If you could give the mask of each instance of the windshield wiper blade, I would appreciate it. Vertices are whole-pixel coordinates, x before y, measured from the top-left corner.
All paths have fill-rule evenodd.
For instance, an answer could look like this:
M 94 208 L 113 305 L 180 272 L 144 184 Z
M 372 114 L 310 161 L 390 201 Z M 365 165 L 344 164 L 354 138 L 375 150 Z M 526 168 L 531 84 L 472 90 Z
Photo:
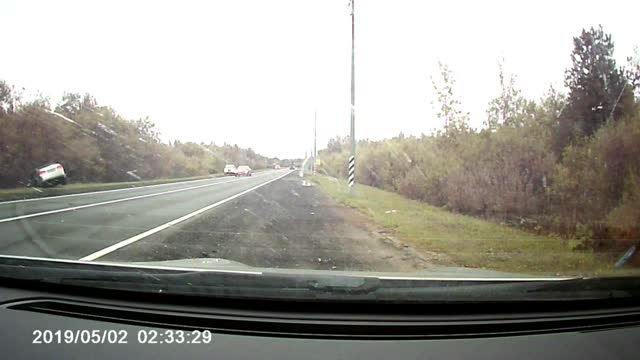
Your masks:
M 564 281 L 554 282 L 547 282 L 540 285 L 540 287 L 530 290 L 531 293 L 559 293 L 578 292 L 609 293 L 609 297 L 623 297 L 636 296 L 640 295 L 640 277 L 611 277 L 597 278 L 578 278 Z
M 276 299 L 317 299 L 425 302 L 532 301 L 627 298 L 640 296 L 640 278 L 594 278 L 551 281 L 518 279 L 510 281 L 504 279 L 479 281 L 466 279 L 429 280 L 397 279 L 386 279 L 373 276 L 359 276 L 328 274 L 309 274 L 273 272 L 243 273 L 141 268 L 89 263 L 73 263 L 1 258 L 0 263 L 0 277 L 8 281 L 13 280 L 72 286 L 153 293 L 166 293 L 191 296 L 226 297 L 256 297 Z

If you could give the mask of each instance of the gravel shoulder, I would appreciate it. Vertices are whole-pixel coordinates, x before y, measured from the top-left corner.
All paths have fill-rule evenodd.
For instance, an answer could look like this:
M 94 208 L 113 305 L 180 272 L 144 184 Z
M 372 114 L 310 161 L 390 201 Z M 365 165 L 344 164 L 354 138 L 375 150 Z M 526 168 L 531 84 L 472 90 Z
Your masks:
M 398 271 L 402 272 L 423 270 L 432 267 L 432 259 L 420 254 L 412 247 L 397 241 L 383 231 L 373 228 L 363 215 L 356 210 L 340 205 L 313 185 L 292 174 L 280 180 L 267 185 L 179 225 L 127 246 L 100 259 L 106 261 L 140 262 L 173 260 L 191 258 L 219 258 L 236 261 L 253 267 L 310 269 L 319 270 Z

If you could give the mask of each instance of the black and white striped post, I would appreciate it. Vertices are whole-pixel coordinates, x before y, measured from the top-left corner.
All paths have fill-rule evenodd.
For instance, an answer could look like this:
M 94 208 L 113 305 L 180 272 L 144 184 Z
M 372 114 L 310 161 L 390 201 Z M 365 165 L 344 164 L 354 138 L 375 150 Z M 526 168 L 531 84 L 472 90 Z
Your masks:
M 352 189 L 355 184 L 355 159 L 354 155 L 349 157 L 348 168 L 348 184 L 350 189 Z

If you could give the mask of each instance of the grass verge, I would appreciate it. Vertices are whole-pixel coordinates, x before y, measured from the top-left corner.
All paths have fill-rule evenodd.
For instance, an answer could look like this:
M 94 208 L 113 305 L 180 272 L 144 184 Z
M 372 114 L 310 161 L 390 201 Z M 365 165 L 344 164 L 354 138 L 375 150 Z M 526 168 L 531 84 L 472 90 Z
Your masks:
M 178 182 L 197 180 L 222 176 L 217 174 L 212 176 L 201 176 L 180 178 L 168 179 L 158 179 L 141 181 L 125 182 L 101 183 L 71 183 L 66 185 L 47 188 L 32 188 L 28 187 L 7 189 L 0 189 L 0 201 L 5 201 L 26 199 L 60 195 L 64 195 L 84 192 L 110 190 L 124 188 L 129 188 L 152 185 L 173 183 Z
M 364 214 L 377 225 L 392 233 L 397 239 L 411 244 L 419 250 L 431 251 L 444 254 L 455 264 L 451 265 L 527 274 L 554 275 L 581 275 L 586 276 L 637 273 L 632 270 L 613 270 L 613 265 L 620 254 L 606 254 L 572 250 L 566 240 L 554 237 L 544 236 L 529 233 L 503 225 L 468 216 L 457 214 L 417 201 L 408 199 L 398 194 L 359 184 L 353 194 L 349 194 L 346 182 L 325 176 L 310 177 L 321 190 L 340 203 L 358 210 Z

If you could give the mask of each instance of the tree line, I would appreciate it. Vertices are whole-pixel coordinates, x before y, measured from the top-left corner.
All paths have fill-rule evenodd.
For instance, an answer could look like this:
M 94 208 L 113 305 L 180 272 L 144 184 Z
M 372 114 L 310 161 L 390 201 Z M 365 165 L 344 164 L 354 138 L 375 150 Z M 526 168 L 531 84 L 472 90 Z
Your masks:
M 177 141 L 165 143 L 160 140 L 160 134 L 154 123 L 147 118 L 134 120 L 126 119 L 109 106 L 99 105 L 95 98 L 89 94 L 66 93 L 56 105 L 52 106 L 49 99 L 42 97 L 26 102 L 18 91 L 0 79 L 0 187 L 10 188 L 24 186 L 31 171 L 38 166 L 53 162 L 63 164 L 70 181 L 81 182 L 110 182 L 198 176 L 223 172 L 225 163 L 245 164 L 255 169 L 265 168 L 277 160 L 264 157 L 252 150 L 228 144 L 220 145 Z
M 640 238 L 640 69 L 638 53 L 623 66 L 618 66 L 613 58 L 614 44 L 610 35 L 599 27 L 586 30 L 573 39 L 572 65 L 565 73 L 566 93 L 552 88 L 539 100 L 526 99 L 517 87 L 516 77 L 505 74 L 501 61 L 499 69 L 500 94 L 489 102 L 485 122 L 480 130 L 469 127 L 469 116 L 460 110 L 461 100 L 456 97 L 454 75 L 446 64 L 440 64 L 440 74 L 432 79 L 435 95 L 433 105 L 443 125 L 442 129 L 420 136 L 399 136 L 381 141 L 358 141 L 356 176 L 358 182 L 391 191 L 460 213 L 490 218 L 539 232 L 554 233 L 581 240 L 581 247 L 594 248 L 626 246 Z M 349 138 L 336 137 L 319 154 L 320 170 L 334 176 L 345 177 Z

